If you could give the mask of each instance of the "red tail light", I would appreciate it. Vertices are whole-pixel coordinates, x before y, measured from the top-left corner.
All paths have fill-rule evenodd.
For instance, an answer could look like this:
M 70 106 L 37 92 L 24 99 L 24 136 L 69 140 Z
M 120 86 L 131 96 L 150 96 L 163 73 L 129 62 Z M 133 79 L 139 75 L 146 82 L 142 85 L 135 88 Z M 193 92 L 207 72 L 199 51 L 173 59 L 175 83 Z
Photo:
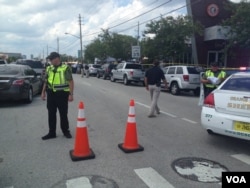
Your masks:
M 210 94 L 206 97 L 204 101 L 204 105 L 207 107 L 214 108 L 215 106 L 214 98 L 214 94 L 212 93 Z
M 189 75 L 183 75 L 183 80 L 185 81 L 189 81 Z
M 24 84 L 24 80 L 23 79 L 19 79 L 19 80 L 12 81 L 14 82 L 11 84 L 16 85 L 23 85 Z
M 129 72 L 132 77 L 133 75 L 133 71 L 131 71 Z

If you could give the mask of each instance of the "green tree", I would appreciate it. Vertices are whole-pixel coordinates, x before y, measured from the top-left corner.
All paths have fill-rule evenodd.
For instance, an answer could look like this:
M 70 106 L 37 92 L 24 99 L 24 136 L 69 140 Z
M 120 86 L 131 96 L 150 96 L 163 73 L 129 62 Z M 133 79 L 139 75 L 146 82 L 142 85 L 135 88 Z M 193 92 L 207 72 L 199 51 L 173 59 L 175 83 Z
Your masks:
M 135 45 L 137 41 L 136 39 L 130 36 L 118 34 L 119 33 L 112 33 L 107 30 L 102 30 L 102 34 L 99 35 L 93 42 L 86 46 L 84 55 L 84 59 L 89 62 L 93 62 L 94 58 L 96 57 L 103 60 L 108 56 L 109 56 L 113 57 L 117 59 L 121 59 L 125 60 L 129 58 L 128 56 L 131 54 L 131 45 Z
M 186 16 L 178 16 L 177 18 L 170 16 L 156 21 L 152 21 L 146 25 L 147 29 L 144 32 L 144 36 L 147 36 L 147 34 L 153 34 L 156 36 L 152 39 L 147 38 L 142 42 L 143 46 L 143 54 L 147 56 L 152 58 L 157 57 L 161 59 L 164 58 L 170 58 L 174 60 L 181 54 L 185 53 L 188 47 L 186 41 L 195 33 L 202 34 L 202 26 L 197 23 L 193 24 L 193 22 L 190 17 Z
M 250 47 L 250 2 L 245 1 L 247 0 L 242 0 L 239 4 L 230 3 L 227 8 L 232 12 L 232 16 L 223 23 L 223 25 L 228 26 L 229 26 L 230 29 L 228 34 L 227 35 L 228 39 L 228 43 L 227 48 L 228 49 L 236 44 L 242 47 Z

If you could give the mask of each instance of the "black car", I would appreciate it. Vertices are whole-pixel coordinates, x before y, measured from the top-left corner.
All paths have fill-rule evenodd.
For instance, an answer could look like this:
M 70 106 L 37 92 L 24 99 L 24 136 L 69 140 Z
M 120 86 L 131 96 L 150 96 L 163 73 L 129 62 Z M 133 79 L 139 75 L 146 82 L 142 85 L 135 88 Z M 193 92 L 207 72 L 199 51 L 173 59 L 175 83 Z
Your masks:
M 40 77 L 38 77 L 36 72 L 30 67 L 26 65 L 7 64 L 5 65 L 0 65 L 0 100 L 20 100 L 24 99 L 27 103 L 31 103 L 33 99 L 33 96 L 41 92 L 42 86 L 42 81 Z
M 25 65 L 27 65 L 31 67 L 37 74 L 38 75 L 40 75 L 43 81 L 45 77 L 45 67 L 43 63 L 41 61 L 37 60 L 36 60 L 20 59 L 16 61 L 16 64 Z
M 97 68 L 97 78 L 103 77 L 103 79 L 110 78 L 110 76 L 112 69 L 113 69 L 117 66 L 115 64 L 111 63 L 107 63 L 103 64 L 98 70 Z

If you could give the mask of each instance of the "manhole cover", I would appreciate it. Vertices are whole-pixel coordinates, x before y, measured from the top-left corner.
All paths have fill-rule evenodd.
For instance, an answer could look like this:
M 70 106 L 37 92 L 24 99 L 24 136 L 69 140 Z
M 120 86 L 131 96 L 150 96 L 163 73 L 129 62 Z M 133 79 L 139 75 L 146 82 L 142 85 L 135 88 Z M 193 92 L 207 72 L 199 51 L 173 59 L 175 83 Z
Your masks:
M 115 181 L 105 178 L 105 177 L 93 175 L 94 176 L 87 176 L 77 177 L 66 180 L 61 181 L 52 186 L 54 188 L 59 188 L 63 187 L 68 188 L 105 188 L 119 188 Z
M 172 164 L 172 168 L 181 176 L 185 178 L 190 180 L 208 183 L 222 182 L 221 181 L 222 172 L 227 171 L 229 170 L 224 166 L 216 162 L 205 159 L 199 158 L 195 158 L 189 157 L 191 158 L 182 158 L 175 160 Z

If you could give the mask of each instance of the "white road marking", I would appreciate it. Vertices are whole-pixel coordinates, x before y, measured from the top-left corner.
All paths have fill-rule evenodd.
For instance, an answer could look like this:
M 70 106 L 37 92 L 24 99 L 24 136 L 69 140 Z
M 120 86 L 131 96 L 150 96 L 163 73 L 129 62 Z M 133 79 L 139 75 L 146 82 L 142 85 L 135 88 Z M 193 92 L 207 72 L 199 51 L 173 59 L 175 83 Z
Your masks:
M 67 180 L 66 183 L 67 188 L 92 188 L 92 186 L 89 179 L 86 177 L 79 177 L 81 178 L 70 179 L 72 180 Z
M 236 155 L 231 155 L 231 157 L 235 158 L 249 165 L 250 165 L 250 156 L 249 156 L 245 154 L 234 154 Z
M 150 166 L 149 168 L 145 168 L 137 169 L 134 170 L 135 172 L 143 181 L 149 188 L 174 188 L 174 186 L 172 185 L 157 172 L 152 168 Z
M 171 117 L 175 118 L 178 117 L 174 115 L 163 111 L 161 111 L 161 113 L 167 115 Z M 136 104 L 143 106 L 147 108 L 150 108 L 150 106 L 144 104 L 139 102 L 136 102 Z
M 186 121 L 193 124 L 197 124 L 197 122 L 190 120 L 186 118 L 182 118 L 182 120 Z

